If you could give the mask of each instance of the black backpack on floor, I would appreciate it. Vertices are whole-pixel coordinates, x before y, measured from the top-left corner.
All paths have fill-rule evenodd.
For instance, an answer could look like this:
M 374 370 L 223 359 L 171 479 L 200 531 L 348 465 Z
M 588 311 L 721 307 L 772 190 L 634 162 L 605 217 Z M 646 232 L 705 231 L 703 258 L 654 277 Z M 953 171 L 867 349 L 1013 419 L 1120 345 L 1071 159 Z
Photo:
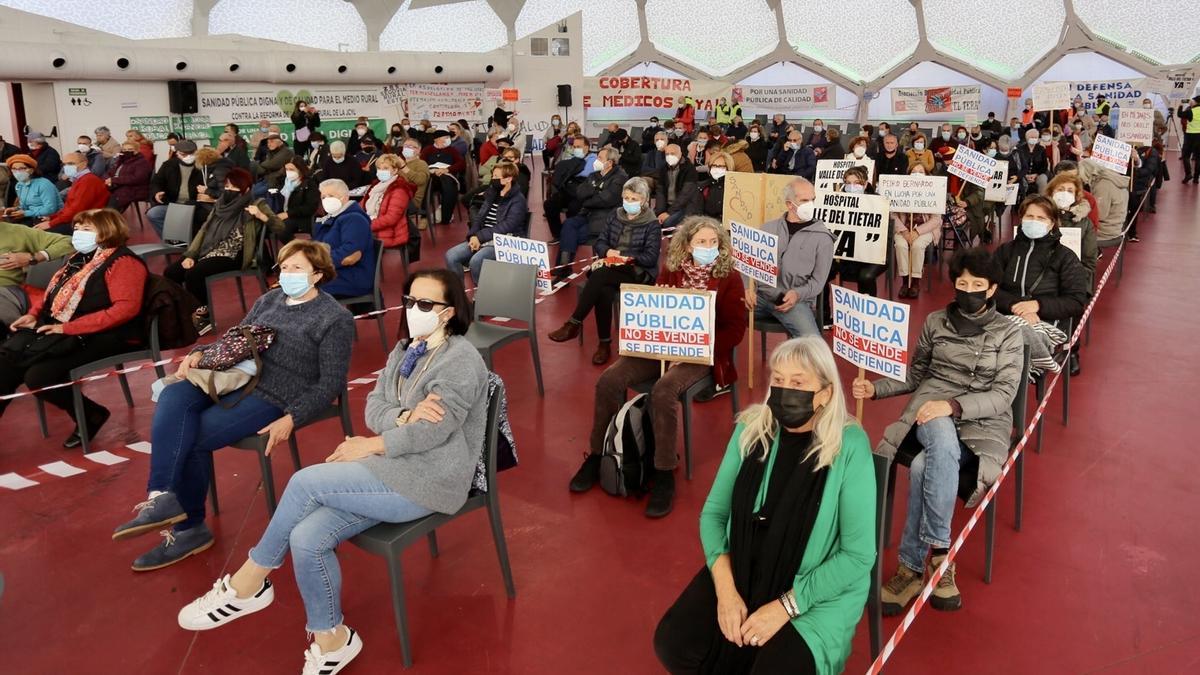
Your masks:
M 639 394 L 624 404 L 610 422 L 606 434 L 600 462 L 600 484 L 605 491 L 614 496 L 639 496 L 645 492 L 654 469 L 653 460 L 655 452 L 654 439 L 649 407 L 649 394 Z

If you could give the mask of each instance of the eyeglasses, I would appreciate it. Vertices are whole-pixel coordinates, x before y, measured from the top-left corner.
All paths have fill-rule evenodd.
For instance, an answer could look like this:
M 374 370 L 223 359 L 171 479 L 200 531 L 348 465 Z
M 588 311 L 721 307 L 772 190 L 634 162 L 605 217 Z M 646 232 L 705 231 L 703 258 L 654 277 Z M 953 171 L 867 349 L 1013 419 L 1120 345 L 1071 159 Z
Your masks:
M 436 306 L 449 307 L 448 303 L 441 302 L 427 299 L 420 299 L 410 296 L 403 296 L 403 306 L 407 309 L 412 309 L 415 305 L 421 312 L 431 312 Z

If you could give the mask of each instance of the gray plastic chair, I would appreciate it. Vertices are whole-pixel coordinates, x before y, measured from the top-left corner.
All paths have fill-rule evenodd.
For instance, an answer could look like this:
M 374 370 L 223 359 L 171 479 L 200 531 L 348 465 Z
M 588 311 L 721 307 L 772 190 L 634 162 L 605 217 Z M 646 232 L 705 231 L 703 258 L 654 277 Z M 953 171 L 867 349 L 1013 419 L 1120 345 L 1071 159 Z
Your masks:
M 193 237 L 193 227 L 196 205 L 172 203 L 167 206 L 167 212 L 164 222 L 162 241 L 154 243 L 130 245 L 129 249 L 144 260 L 157 256 L 181 255 L 188 247 Z M 167 243 L 171 241 L 184 242 L 178 245 Z
M 873 454 L 876 482 L 876 535 L 877 553 L 871 574 L 867 608 L 870 638 L 871 656 L 873 661 L 882 651 L 883 644 L 882 629 L 882 603 L 881 598 L 883 553 L 885 548 L 884 527 L 884 511 L 887 495 L 888 478 L 890 474 L 890 461 L 882 456 Z
M 787 332 L 784 326 L 772 317 L 766 318 L 755 317 L 754 325 L 755 329 L 760 335 L 761 342 L 760 357 L 764 363 L 767 359 L 767 333 L 779 333 L 784 334 L 786 340 Z M 819 327 L 822 323 L 822 317 L 824 313 L 825 301 L 827 293 L 823 290 L 817 299 L 814 316 Z
M 357 304 L 370 304 L 373 312 L 385 308 L 383 299 L 381 283 L 381 269 L 384 250 L 382 242 L 372 239 L 375 255 L 374 278 L 372 292 L 368 294 L 352 297 L 336 299 L 341 305 L 346 306 Z M 375 315 L 384 354 L 389 353 L 389 349 L 384 318 L 383 314 Z M 404 256 L 404 267 L 407 272 L 407 259 L 405 247 L 400 247 Z M 359 321 L 355 320 L 355 336 L 357 340 L 357 325 Z
M 288 439 L 288 443 L 294 470 L 299 471 L 302 467 L 298 449 L 297 432 L 301 429 L 326 419 L 339 418 L 345 436 L 353 436 L 354 432 L 348 405 L 348 392 L 344 387 L 336 401 L 304 426 L 294 429 Z M 262 474 L 262 481 L 269 515 L 273 515 L 276 509 L 277 503 L 271 456 L 266 453 L 267 435 L 252 435 L 228 446 L 236 449 L 255 451 L 258 457 Z M 209 452 L 208 457 L 210 479 L 209 494 L 213 515 L 219 515 L 219 507 L 215 466 L 213 457 L 214 453 Z
M 260 262 L 265 259 L 265 249 L 269 227 L 263 222 L 258 231 L 254 259 L 250 268 L 227 271 L 211 275 L 205 278 L 205 284 L 209 299 L 209 316 L 213 329 L 217 329 L 216 311 L 213 305 L 213 287 L 217 282 L 231 278 L 235 280 L 243 315 L 248 311 L 243 282 L 244 277 L 252 277 L 257 280 L 260 290 L 260 294 L 267 294 L 268 286 L 264 270 Z
M 529 339 L 539 395 L 544 397 L 544 390 L 537 336 L 534 293 L 536 284 L 537 267 L 530 265 L 520 265 L 485 259 L 480 276 L 488 279 L 488 284 L 477 286 L 474 299 L 476 320 L 472 322 L 465 337 L 479 352 L 488 368 L 493 370 L 493 353 L 502 346 L 519 339 Z M 505 317 L 527 323 L 525 328 L 502 326 L 478 320 L 484 317 Z
M 411 667 L 413 662 L 408 626 L 403 576 L 400 557 L 405 550 L 423 538 L 428 539 L 431 557 L 438 557 L 436 529 L 468 513 L 486 507 L 508 598 L 515 598 L 515 589 L 500 512 L 499 487 L 496 477 L 497 448 L 499 436 L 499 396 L 493 396 L 488 406 L 485 442 L 487 456 L 486 471 L 488 489 L 486 493 L 473 492 L 461 508 L 454 514 L 436 513 L 417 520 L 403 523 L 381 523 L 352 538 L 351 543 L 367 552 L 384 557 L 387 564 L 392 593 L 392 603 L 401 646 L 404 667 Z

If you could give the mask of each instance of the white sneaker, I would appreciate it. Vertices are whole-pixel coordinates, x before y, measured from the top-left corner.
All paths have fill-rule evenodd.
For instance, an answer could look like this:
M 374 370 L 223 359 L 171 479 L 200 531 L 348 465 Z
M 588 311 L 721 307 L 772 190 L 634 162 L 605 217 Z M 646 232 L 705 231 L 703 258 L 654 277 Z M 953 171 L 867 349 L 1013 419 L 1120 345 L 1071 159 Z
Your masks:
M 209 630 L 265 608 L 272 603 L 274 596 L 273 586 L 269 580 L 264 580 L 262 588 L 250 598 L 238 598 L 235 591 L 230 584 L 230 575 L 226 575 L 215 582 L 212 589 L 180 610 L 178 614 L 178 624 L 184 629 L 196 631 Z
M 314 642 L 304 654 L 306 661 L 301 675 L 334 675 L 342 670 L 361 652 L 363 645 L 362 640 L 354 629 L 347 627 L 349 634 L 348 642 L 343 648 L 326 653 L 322 653 L 319 646 Z

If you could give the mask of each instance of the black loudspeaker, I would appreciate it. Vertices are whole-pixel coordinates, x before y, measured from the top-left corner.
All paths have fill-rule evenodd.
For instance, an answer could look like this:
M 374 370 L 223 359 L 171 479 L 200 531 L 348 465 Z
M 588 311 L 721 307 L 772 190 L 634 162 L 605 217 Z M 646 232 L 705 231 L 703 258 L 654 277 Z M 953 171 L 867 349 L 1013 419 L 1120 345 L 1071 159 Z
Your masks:
M 558 107 L 572 107 L 572 86 L 569 84 L 561 84 L 557 86 L 557 103 Z
M 194 114 L 198 112 L 197 82 L 190 80 L 172 80 L 167 82 L 169 95 L 169 109 L 172 114 Z

